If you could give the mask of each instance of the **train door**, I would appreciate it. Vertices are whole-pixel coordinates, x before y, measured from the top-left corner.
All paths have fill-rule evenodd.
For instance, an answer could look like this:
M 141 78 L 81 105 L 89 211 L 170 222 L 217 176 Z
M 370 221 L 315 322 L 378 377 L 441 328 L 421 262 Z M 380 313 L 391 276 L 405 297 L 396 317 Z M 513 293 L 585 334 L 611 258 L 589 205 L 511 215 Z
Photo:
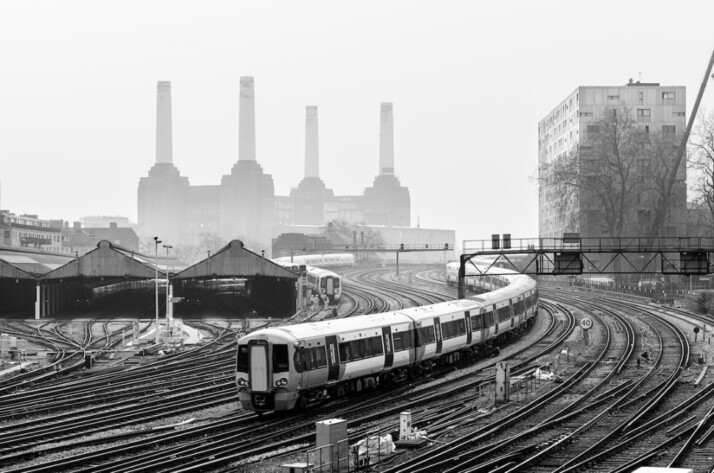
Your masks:
M 435 332 L 436 344 L 436 350 L 435 355 L 440 355 L 442 350 L 443 343 L 441 327 L 439 318 L 434 318 L 433 320 Z
M 301 361 L 303 369 L 299 371 L 298 382 L 298 389 L 302 386 L 308 386 L 309 380 L 309 360 L 307 360 L 308 354 L 305 348 L 305 342 L 300 340 L 298 348 L 298 355 Z
M 328 376 L 327 381 L 329 382 L 338 380 L 339 376 L 340 365 L 338 357 L 337 336 L 327 336 L 326 339 L 327 356 L 328 368 Z
M 515 308 L 513 303 L 513 299 L 509 299 L 509 308 L 511 323 L 511 328 L 513 328 L 515 324 L 516 314 Z
M 391 331 L 391 327 L 387 326 L 382 328 L 383 336 L 382 338 L 383 340 L 385 359 L 384 364 L 384 369 L 387 370 L 391 368 L 393 364 L 394 358 L 394 354 L 392 344 Z
M 499 320 L 496 305 L 491 305 L 494 319 L 494 334 L 498 334 L 499 330 Z
M 471 315 L 470 317 L 471 312 L 469 311 L 465 311 L 464 315 L 465 319 L 466 332 L 467 338 L 467 346 L 470 346 L 472 342 L 472 332 Z
M 269 377 L 270 375 L 269 367 L 268 346 L 267 344 L 262 343 L 258 344 L 249 345 L 250 351 L 250 370 L 249 374 L 250 386 L 251 391 L 256 392 L 265 392 L 269 391 L 270 383 Z
M 426 348 L 423 331 L 415 324 L 413 330 L 414 357 L 416 362 L 419 362 L 423 360 L 425 354 Z

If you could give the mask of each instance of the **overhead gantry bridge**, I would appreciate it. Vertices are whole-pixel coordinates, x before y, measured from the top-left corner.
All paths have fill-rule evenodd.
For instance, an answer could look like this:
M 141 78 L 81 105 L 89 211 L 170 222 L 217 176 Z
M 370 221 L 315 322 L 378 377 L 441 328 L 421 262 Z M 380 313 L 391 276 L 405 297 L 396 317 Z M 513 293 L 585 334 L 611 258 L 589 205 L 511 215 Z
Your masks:
M 576 233 L 566 233 L 560 238 L 547 238 L 511 240 L 510 235 L 493 235 L 491 240 L 468 240 L 463 243 L 464 252 L 460 257 L 459 282 L 459 298 L 465 297 L 465 277 L 485 275 L 489 271 L 498 271 L 493 268 L 502 268 L 528 275 L 555 276 L 572 276 L 584 274 L 654 274 L 659 273 L 667 275 L 703 275 L 711 273 L 714 250 L 714 238 L 694 237 L 654 237 L 582 238 Z
M 269 307 L 278 315 L 294 313 L 296 297 L 296 275 L 259 255 L 244 248 L 242 242 L 235 240 L 205 259 L 190 267 L 175 258 L 164 258 L 157 255 L 151 256 L 131 251 L 104 240 L 98 243 L 97 248 L 81 256 L 46 253 L 22 248 L 0 247 L 0 315 L 23 317 L 33 314 L 38 319 L 73 307 L 80 301 L 87 300 L 98 287 L 121 287 L 123 283 L 158 279 L 182 286 L 195 281 L 218 280 L 228 278 L 243 278 L 250 281 L 250 297 Z

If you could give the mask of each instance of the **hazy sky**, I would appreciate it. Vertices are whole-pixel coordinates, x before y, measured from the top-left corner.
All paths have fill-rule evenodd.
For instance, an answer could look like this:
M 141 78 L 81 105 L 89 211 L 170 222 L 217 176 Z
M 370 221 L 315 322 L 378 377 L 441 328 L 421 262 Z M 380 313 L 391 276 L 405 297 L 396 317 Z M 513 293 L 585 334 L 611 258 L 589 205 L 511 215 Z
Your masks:
M 457 240 L 489 238 L 490 233 L 511 233 L 514 238 L 537 237 L 537 123 L 578 85 L 623 85 L 630 79 L 687 86 L 687 108 L 691 110 L 714 45 L 714 2 L 614 1 L 583 2 L 563 1 L 294 1 L 1 1 L 0 11 L 0 206 L 16 213 L 37 213 L 42 218 L 73 220 L 90 215 L 125 215 L 136 221 L 138 178 L 146 176 L 155 159 L 156 81 L 172 81 L 174 165 L 195 185 L 217 184 L 237 160 L 239 76 L 255 76 L 257 158 L 266 173 L 272 174 L 277 195 L 285 195 L 303 179 L 305 105 L 319 106 L 321 178 L 339 195 L 357 195 L 371 185 L 378 170 L 379 103 L 394 102 L 395 166 L 400 182 L 411 190 L 412 222 L 431 228 L 456 228 Z M 714 83 L 711 79 L 702 105 L 714 109 Z

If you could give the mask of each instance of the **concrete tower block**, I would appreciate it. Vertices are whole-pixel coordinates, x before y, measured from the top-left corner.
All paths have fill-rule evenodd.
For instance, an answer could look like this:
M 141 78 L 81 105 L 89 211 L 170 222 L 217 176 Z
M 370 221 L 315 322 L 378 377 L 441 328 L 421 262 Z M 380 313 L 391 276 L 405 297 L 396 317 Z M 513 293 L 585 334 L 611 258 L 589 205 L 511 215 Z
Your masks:
M 305 139 L 305 177 L 319 177 L 319 151 L 318 128 L 318 115 L 317 106 L 306 106 Z
M 393 126 L 393 107 L 392 103 L 381 103 L 380 138 L 380 175 L 394 175 L 394 149 Z
M 172 163 L 172 117 L 171 94 L 171 81 L 158 81 L 157 86 L 157 112 L 156 135 L 156 163 Z
M 256 161 L 255 132 L 255 104 L 254 81 L 253 77 L 240 77 L 239 117 L 239 161 Z

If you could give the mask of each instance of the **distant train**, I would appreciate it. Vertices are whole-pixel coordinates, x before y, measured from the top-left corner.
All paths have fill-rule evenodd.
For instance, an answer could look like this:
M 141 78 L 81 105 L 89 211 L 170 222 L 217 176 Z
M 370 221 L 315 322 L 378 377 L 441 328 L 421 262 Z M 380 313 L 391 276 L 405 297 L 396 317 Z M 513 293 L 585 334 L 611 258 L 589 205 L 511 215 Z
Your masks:
M 327 269 L 309 266 L 306 266 L 306 275 L 305 284 L 303 287 L 303 297 L 309 298 L 312 294 L 317 294 L 321 297 L 328 297 L 330 304 L 338 304 L 340 300 L 342 291 L 341 282 L 341 277 L 337 274 Z M 293 263 L 280 262 L 280 257 L 273 262 L 295 273 L 300 273 L 300 265 Z
M 421 374 L 436 365 L 446 365 L 492 353 L 496 344 L 504 341 L 530 324 L 537 314 L 538 294 L 535 281 L 529 277 L 513 273 L 509 275 L 492 276 L 504 287 L 471 298 L 378 314 L 258 330 L 240 339 L 237 352 L 236 381 L 240 402 L 244 409 L 260 412 L 281 411 L 316 405 L 329 398 L 335 398 L 371 387 L 390 385 Z
M 492 268 L 491 274 L 484 274 L 488 267 L 479 264 L 480 271 L 468 262 L 465 269 L 465 284 L 467 288 L 475 292 L 486 292 L 495 290 L 504 287 L 508 285 L 508 281 L 498 276 L 498 274 L 502 274 L 507 272 L 512 273 L 513 271 L 496 267 Z M 460 264 L 459 262 L 452 262 L 446 264 L 446 281 L 448 286 L 458 286 L 458 275 Z
M 281 257 L 273 259 L 272 261 L 283 266 L 288 265 L 304 265 L 322 268 L 355 267 L 355 258 L 353 254 L 313 254 L 311 255 L 300 255 Z

